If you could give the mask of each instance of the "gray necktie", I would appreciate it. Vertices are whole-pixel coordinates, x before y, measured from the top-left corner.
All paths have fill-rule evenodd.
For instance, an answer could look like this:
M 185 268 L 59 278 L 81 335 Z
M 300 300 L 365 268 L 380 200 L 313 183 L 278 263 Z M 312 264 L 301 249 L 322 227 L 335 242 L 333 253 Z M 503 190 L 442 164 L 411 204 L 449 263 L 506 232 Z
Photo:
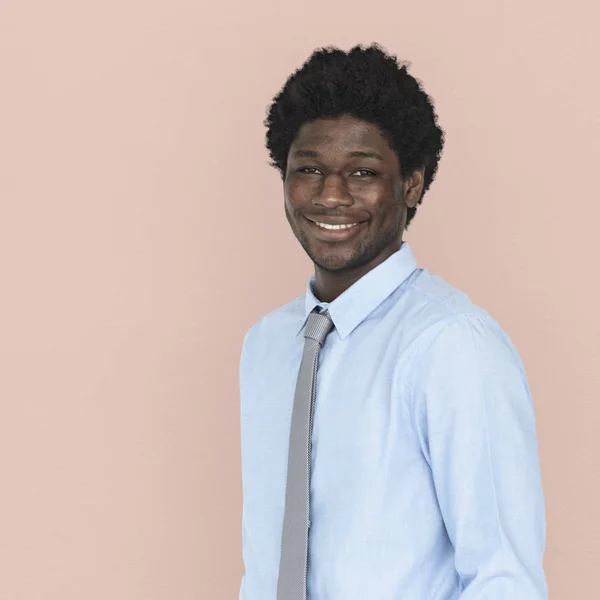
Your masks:
M 333 323 L 327 311 L 321 313 L 313 312 L 309 315 L 305 329 L 305 345 L 297 382 L 292 413 L 284 516 L 282 534 L 282 541 L 277 593 L 277 600 L 306 600 L 306 581 L 307 571 L 310 492 L 311 444 L 317 370 L 319 353 L 326 337 L 333 327 Z

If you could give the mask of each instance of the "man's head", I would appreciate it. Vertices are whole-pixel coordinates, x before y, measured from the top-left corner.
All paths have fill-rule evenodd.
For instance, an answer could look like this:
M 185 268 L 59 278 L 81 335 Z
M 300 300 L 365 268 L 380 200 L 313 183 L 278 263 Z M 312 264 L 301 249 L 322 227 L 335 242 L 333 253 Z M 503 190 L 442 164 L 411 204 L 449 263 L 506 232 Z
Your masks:
M 267 128 L 266 141 L 273 165 L 280 171 L 284 184 L 286 215 L 295 235 L 316 265 L 329 272 L 369 268 L 385 259 L 400 247 L 403 232 L 413 218 L 425 192 L 435 177 L 445 136 L 438 125 L 432 102 L 420 85 L 394 57 L 385 53 L 376 43 L 367 48 L 357 46 L 347 52 L 334 48 L 325 48 L 315 51 L 299 70 L 292 74 L 270 106 L 265 123 Z M 340 230 L 324 229 L 314 222 L 326 224 L 359 224 Z

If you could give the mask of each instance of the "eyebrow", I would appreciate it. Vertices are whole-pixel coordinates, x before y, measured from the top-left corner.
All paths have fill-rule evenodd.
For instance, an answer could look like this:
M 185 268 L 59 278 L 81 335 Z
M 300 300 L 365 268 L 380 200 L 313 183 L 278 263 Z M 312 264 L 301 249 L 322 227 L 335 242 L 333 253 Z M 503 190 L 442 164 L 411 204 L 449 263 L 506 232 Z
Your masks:
M 347 157 L 352 158 L 356 157 L 363 158 L 373 158 L 379 160 L 383 162 L 384 161 L 383 157 L 379 154 L 373 151 L 352 151 L 347 154 Z M 318 158 L 320 153 L 312 150 L 305 150 L 301 149 L 294 152 L 293 155 L 295 157 L 299 157 Z

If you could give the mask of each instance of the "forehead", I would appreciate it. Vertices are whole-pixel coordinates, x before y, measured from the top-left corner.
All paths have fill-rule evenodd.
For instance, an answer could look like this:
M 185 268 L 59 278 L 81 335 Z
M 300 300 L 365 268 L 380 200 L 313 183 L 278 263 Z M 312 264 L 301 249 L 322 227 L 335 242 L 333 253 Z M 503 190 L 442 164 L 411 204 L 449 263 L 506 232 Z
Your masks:
M 338 150 L 366 149 L 370 148 L 384 155 L 393 153 L 380 129 L 376 124 L 346 116 L 334 119 L 319 119 L 304 124 L 298 132 L 292 144 L 292 149 L 305 149 L 310 150 L 319 149 L 324 152 Z

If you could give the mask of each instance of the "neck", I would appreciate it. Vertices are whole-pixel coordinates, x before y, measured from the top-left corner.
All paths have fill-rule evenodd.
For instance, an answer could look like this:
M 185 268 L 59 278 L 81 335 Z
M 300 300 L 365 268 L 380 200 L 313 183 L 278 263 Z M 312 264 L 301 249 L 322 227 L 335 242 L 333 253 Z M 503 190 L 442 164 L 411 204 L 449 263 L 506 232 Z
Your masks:
M 338 297 L 365 275 L 388 258 L 394 253 L 399 250 L 402 244 L 400 239 L 398 244 L 388 248 L 368 263 L 352 269 L 336 271 L 327 271 L 315 263 L 315 296 L 321 302 L 325 302 L 330 303 Z

